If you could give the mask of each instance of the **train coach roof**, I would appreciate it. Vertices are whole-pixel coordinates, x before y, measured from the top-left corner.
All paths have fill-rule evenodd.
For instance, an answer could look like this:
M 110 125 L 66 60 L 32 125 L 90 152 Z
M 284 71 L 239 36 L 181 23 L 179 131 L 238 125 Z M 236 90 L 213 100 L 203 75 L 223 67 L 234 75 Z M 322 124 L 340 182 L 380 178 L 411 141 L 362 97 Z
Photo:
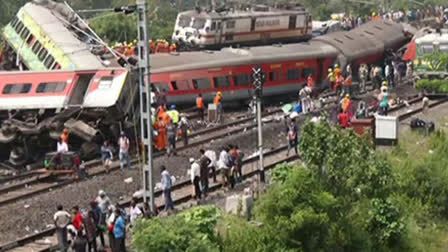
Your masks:
M 404 29 L 402 25 L 389 21 L 379 20 L 367 23 L 355 29 L 348 32 L 337 32 L 324 36 L 315 38 L 314 41 L 319 41 L 327 43 L 339 49 L 342 54 L 349 60 L 358 59 L 379 52 L 381 52 L 385 49 L 391 48 L 406 40 Z
M 74 35 L 61 20 L 65 20 L 63 17 L 59 16 L 56 12 L 31 2 L 25 5 L 22 10 L 28 14 L 40 27 L 49 38 L 59 47 L 60 47 L 76 66 L 74 68 L 103 68 L 101 61 L 94 55 L 90 51 L 88 46 L 77 38 Z
M 211 18 L 215 19 L 228 18 L 241 18 L 257 16 L 269 16 L 288 15 L 292 15 L 296 14 L 307 13 L 307 11 L 303 9 L 304 10 L 291 10 L 275 9 L 271 8 L 269 11 L 243 10 L 228 11 L 219 13 L 215 12 L 207 12 L 203 11 L 199 13 L 195 10 L 187 11 L 180 13 L 181 16 L 185 16 L 199 18 Z
M 331 46 L 320 42 L 292 44 L 274 46 L 263 46 L 244 49 L 238 49 L 226 48 L 219 51 L 212 51 L 190 52 L 175 54 L 159 54 L 151 55 L 151 73 L 182 71 L 212 68 L 227 66 L 234 66 L 250 64 L 257 64 L 269 62 L 272 63 L 284 61 L 291 61 L 318 58 L 332 57 L 337 55 L 338 51 Z

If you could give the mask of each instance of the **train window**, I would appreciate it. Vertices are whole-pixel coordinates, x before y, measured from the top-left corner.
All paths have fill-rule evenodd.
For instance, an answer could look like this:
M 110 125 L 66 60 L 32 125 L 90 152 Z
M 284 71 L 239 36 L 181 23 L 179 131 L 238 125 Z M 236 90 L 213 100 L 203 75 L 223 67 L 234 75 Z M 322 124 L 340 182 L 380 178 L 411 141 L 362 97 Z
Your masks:
M 206 21 L 205 19 L 199 18 L 195 18 L 193 22 L 193 28 L 198 29 L 203 29 L 205 25 Z
M 243 74 L 239 75 L 236 75 L 233 77 L 235 85 L 238 86 L 246 86 L 250 85 L 251 81 L 251 75 L 247 74 Z
M 66 86 L 66 82 L 49 82 L 47 83 L 40 83 L 37 88 L 36 91 L 36 93 L 59 93 L 64 91 Z
M 216 22 L 212 22 L 211 27 L 211 31 L 217 30 L 216 29 Z
M 171 90 L 168 84 L 169 83 L 161 82 L 155 82 L 157 83 L 152 83 L 152 84 L 158 92 L 162 92 L 169 91 Z
M 191 18 L 187 16 L 180 16 L 178 24 L 178 26 L 182 27 L 182 28 L 190 26 Z
M 44 64 L 47 69 L 51 69 L 51 66 L 52 68 L 54 61 L 55 63 L 55 60 L 49 53 L 46 59 L 45 58 Z
M 193 79 L 193 85 L 195 89 L 202 89 L 200 90 L 210 89 L 212 88 L 211 81 L 209 78 L 201 78 L 197 79 Z
M 218 88 L 222 88 L 229 87 L 230 85 L 230 80 L 229 76 L 224 76 L 220 77 L 215 77 L 214 79 L 215 87 Z
M 112 87 L 114 77 L 112 76 L 105 76 L 101 77 L 98 87 L 98 89 L 107 89 L 111 88 L 111 85 Z
M 4 87 L 3 92 L 3 94 L 25 94 L 31 91 L 32 84 L 28 83 L 24 83 L 22 84 L 8 84 Z
M 16 16 L 11 23 L 12 24 L 10 24 L 12 28 L 13 26 L 13 29 L 19 20 Z
M 39 60 L 44 61 L 44 60 L 47 56 L 48 55 L 48 51 L 44 48 L 39 52 L 38 56 Z
M 312 68 L 305 68 L 307 69 L 303 69 L 302 74 L 302 78 L 304 78 L 304 79 L 309 77 L 310 75 L 314 77 L 315 77 L 315 70 Z
M 20 33 L 20 32 L 24 26 L 24 24 L 19 20 L 16 27 L 15 28 L 16 32 L 19 33 Z
M 20 34 L 20 36 L 24 39 L 26 39 L 30 34 L 30 32 L 28 28 L 24 27 L 24 28 Z
M 188 80 L 180 80 L 178 81 L 172 81 L 171 83 L 173 87 L 174 90 L 190 90 L 191 88 L 189 84 Z
M 33 46 L 32 48 L 32 52 L 35 54 L 36 54 L 41 50 L 42 46 L 39 41 L 36 41 Z
M 281 71 L 278 71 L 274 72 L 270 72 L 269 75 L 269 80 L 274 82 L 275 81 L 281 81 L 282 79 L 282 73 Z
M 230 20 L 226 22 L 226 28 L 229 29 L 234 29 L 235 27 L 236 21 L 234 20 Z
M 35 37 L 31 34 L 27 39 L 26 43 L 30 46 L 31 46 L 33 42 Z
M 299 69 L 289 69 L 287 72 L 287 80 L 298 80 L 300 77 L 300 73 Z

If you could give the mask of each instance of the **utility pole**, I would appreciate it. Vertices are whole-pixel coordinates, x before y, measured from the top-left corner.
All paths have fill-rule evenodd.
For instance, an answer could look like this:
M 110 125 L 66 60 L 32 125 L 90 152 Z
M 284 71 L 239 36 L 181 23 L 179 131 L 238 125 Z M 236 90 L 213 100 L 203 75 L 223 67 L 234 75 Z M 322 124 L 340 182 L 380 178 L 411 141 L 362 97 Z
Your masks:
M 266 79 L 266 76 L 261 67 L 254 67 L 253 72 L 254 82 L 253 82 L 255 94 L 257 105 L 257 113 L 258 135 L 258 140 L 259 162 L 259 174 L 260 172 L 259 178 L 261 183 L 265 182 L 264 164 L 263 151 L 263 140 L 262 117 L 262 98 L 263 94 L 262 89 L 263 89 L 263 85 Z
M 139 83 L 140 105 L 141 134 L 144 150 L 147 149 L 147 166 L 143 161 L 143 198 L 145 203 L 150 202 L 149 206 L 152 212 L 154 213 L 156 209 L 154 195 L 153 157 L 152 154 L 153 150 L 152 141 L 152 120 L 151 105 L 152 103 L 150 93 L 151 93 L 150 86 L 150 61 L 149 40 L 148 35 L 149 33 L 147 25 L 147 4 L 146 0 L 137 0 L 137 7 L 138 33 L 139 40 L 138 44 L 139 62 Z

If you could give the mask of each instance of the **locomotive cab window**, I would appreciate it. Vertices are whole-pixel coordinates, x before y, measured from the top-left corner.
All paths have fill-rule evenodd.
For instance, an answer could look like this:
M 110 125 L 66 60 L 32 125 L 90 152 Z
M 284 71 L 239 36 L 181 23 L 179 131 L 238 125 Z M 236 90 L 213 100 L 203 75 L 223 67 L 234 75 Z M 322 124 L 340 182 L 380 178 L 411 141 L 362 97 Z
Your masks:
M 2 93 L 5 94 L 25 94 L 31 91 L 32 84 L 28 83 L 23 83 L 25 84 L 7 84 L 3 89 Z
M 309 77 L 311 74 L 314 79 L 315 77 L 315 72 L 313 68 L 307 68 L 303 70 L 302 73 L 302 78 L 304 78 L 304 79 Z
M 37 88 L 36 91 L 36 93 L 59 93 L 64 91 L 66 86 L 66 83 L 64 82 L 50 82 L 46 83 L 40 83 Z
M 197 79 L 193 79 L 193 84 L 194 88 L 198 90 L 202 90 L 211 89 L 212 87 L 211 80 L 208 78 L 201 78 Z
M 212 22 L 211 27 L 210 31 L 211 30 L 212 31 L 216 30 L 216 22 Z
M 299 69 L 289 69 L 287 72 L 287 80 L 298 80 L 300 77 L 300 73 Z
M 194 18 L 193 24 L 193 28 L 198 29 L 203 29 L 205 26 L 206 20 L 201 18 L 196 18 L 195 20 Z
M 235 27 L 236 21 L 234 20 L 229 20 L 231 21 L 227 21 L 226 24 L 226 28 L 229 29 L 234 29 Z
M 229 87 L 230 85 L 230 80 L 229 76 L 223 76 L 221 77 L 216 77 L 214 78 L 215 88 L 222 88 Z
M 251 75 L 247 74 L 243 74 L 239 75 L 236 75 L 233 77 L 235 85 L 238 86 L 246 86 L 250 85 L 251 81 Z
M 174 90 L 190 90 L 191 88 L 189 84 L 188 80 L 180 80 L 178 81 L 172 81 L 171 83 L 173 87 Z

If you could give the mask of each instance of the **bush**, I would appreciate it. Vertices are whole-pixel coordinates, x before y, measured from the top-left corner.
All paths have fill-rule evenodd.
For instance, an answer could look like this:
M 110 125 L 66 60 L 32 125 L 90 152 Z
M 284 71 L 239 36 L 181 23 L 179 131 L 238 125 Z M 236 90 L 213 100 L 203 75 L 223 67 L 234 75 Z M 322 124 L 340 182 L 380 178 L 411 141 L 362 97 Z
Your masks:
M 215 232 L 215 226 L 220 215 L 220 210 L 212 206 L 206 206 L 191 209 L 183 213 L 173 217 L 167 218 L 157 218 L 149 220 L 143 220 L 139 222 L 133 230 L 133 244 L 137 251 L 141 252 L 148 251 L 180 251 L 218 251 L 219 240 Z

